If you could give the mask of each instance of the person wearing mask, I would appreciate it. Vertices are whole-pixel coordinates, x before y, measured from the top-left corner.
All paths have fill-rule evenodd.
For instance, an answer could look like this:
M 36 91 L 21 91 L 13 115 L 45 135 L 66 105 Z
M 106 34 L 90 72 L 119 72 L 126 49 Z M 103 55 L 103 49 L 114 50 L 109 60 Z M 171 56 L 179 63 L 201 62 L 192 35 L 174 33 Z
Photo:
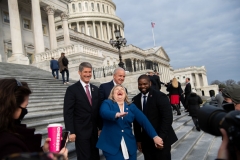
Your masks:
M 50 62 L 50 67 L 52 71 L 52 74 L 55 79 L 58 79 L 59 77 L 59 73 L 58 75 L 59 69 L 58 61 L 56 60 L 52 57 L 52 60 Z M 56 71 L 56 76 L 55 74 Z
M 133 160 L 137 160 L 137 147 L 135 138 L 132 131 L 132 122 L 135 120 L 144 128 L 150 140 L 152 140 L 156 147 L 161 148 L 164 146 L 162 139 L 158 136 L 156 132 L 146 117 L 134 104 L 129 101 L 124 87 L 120 85 L 116 85 L 112 89 L 108 99 L 103 102 L 100 109 L 100 114 L 103 120 L 103 128 L 98 141 L 97 147 L 103 151 L 103 154 L 106 158 L 106 160 L 126 160 L 124 159 Z
M 189 116 L 191 116 L 195 126 L 198 131 L 200 131 L 200 128 L 198 124 L 197 113 L 200 108 L 200 104 L 204 103 L 203 102 L 200 96 L 197 95 L 195 91 L 192 91 L 189 96 L 187 102 L 189 114 Z
M 171 160 L 171 145 L 177 141 L 178 139 L 172 127 L 173 118 L 171 106 L 168 98 L 165 94 L 161 92 L 151 88 L 151 82 L 148 76 L 142 74 L 138 79 L 138 88 L 140 93 L 133 98 L 133 103 L 137 106 L 139 110 L 141 110 L 150 122 L 154 128 L 158 135 L 163 140 L 164 148 L 160 150 L 155 147 L 154 143 L 150 137 L 149 137 L 145 128 L 142 128 L 136 120 L 133 124 L 134 126 L 134 134 L 136 138 L 139 151 L 143 152 L 144 158 L 146 160 Z
M 61 53 L 61 56 L 58 60 L 59 68 L 60 72 L 62 75 L 63 84 L 68 84 L 69 82 L 69 75 L 68 64 L 68 60 L 65 56 L 65 53 Z M 66 81 L 65 79 L 65 72 L 67 77 Z
M 125 77 L 125 70 L 123 68 L 119 67 L 115 69 L 113 73 L 113 80 L 109 82 L 101 84 L 99 87 L 99 91 L 100 97 L 101 102 L 102 102 L 107 99 L 108 99 L 110 93 L 112 89 L 115 85 L 122 85 L 123 81 L 124 83 Z M 127 93 L 127 88 L 126 91 Z
M 177 115 L 181 115 L 180 108 L 179 110 L 180 106 L 180 96 L 182 93 L 183 92 L 180 84 L 175 77 L 174 79 L 173 77 L 172 84 L 171 82 L 167 88 L 168 93 L 169 91 L 170 103 L 177 112 Z
M 28 86 L 26 82 L 21 82 L 15 79 L 1 79 L 0 82 L 0 159 L 4 158 L 5 156 L 17 153 L 32 152 L 49 152 L 49 143 L 52 139 L 47 138 L 43 146 L 41 146 L 42 134 L 34 134 L 35 130 L 34 128 L 27 128 L 25 124 L 21 124 L 21 122 L 25 116 L 28 112 L 27 107 L 29 99 L 29 95 L 32 93 Z M 68 149 L 64 148 L 59 152 L 64 155 L 65 159 L 67 159 Z

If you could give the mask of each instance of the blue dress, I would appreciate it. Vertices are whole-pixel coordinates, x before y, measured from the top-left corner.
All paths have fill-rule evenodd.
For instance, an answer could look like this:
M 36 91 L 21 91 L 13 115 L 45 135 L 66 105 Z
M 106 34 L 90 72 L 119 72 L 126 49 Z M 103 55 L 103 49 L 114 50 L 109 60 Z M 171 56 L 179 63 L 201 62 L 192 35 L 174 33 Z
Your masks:
M 127 147 L 129 156 L 129 160 L 134 160 L 138 159 L 136 157 L 137 147 L 135 138 L 133 134 L 132 127 L 132 122 L 135 120 L 142 126 L 151 138 L 153 138 L 158 135 L 150 123 L 147 118 L 133 103 L 129 105 L 126 103 L 124 103 L 124 112 L 128 112 L 128 113 L 123 119 L 121 118 L 115 118 L 116 113 L 120 111 L 119 107 L 117 103 L 111 100 L 105 100 L 102 104 L 100 110 L 100 114 L 103 119 L 103 127 L 98 141 L 96 147 L 104 151 L 103 152 L 103 153 L 107 160 L 124 160 L 122 153 L 120 144 L 123 136 Z

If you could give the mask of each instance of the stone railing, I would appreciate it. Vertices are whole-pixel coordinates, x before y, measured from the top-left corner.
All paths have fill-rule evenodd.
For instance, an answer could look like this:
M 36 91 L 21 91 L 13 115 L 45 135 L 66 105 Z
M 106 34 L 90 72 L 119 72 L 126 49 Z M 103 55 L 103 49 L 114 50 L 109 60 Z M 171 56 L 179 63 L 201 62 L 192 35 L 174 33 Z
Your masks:
M 94 56 L 103 58 L 102 51 L 103 50 L 100 50 L 86 46 L 80 45 L 81 44 L 77 44 L 75 45 L 71 45 L 64 47 L 60 47 L 54 50 L 51 50 L 41 53 L 35 55 L 35 63 L 37 63 L 49 60 L 53 57 L 56 58 L 60 57 L 61 53 L 63 52 L 67 56 L 79 53 L 82 53 Z

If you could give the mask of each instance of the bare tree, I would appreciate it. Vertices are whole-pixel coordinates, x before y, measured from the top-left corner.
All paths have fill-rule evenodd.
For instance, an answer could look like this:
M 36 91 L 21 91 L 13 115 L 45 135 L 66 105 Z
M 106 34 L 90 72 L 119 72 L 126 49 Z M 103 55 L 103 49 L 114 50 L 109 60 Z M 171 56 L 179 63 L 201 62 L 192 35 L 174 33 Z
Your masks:
M 211 82 L 211 85 L 218 85 L 222 83 L 222 82 L 219 81 L 219 80 L 215 80 Z
M 240 81 L 238 81 L 237 84 L 240 85 Z
M 226 80 L 225 83 L 228 87 L 228 85 L 236 84 L 236 81 L 235 80 L 229 79 L 230 80 Z

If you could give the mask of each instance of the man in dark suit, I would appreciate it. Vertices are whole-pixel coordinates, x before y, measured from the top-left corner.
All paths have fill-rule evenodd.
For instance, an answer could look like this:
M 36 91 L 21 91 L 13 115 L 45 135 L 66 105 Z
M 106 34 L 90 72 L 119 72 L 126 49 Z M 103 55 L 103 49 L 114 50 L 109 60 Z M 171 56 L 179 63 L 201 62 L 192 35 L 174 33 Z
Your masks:
M 188 98 L 190 95 L 192 90 L 190 82 L 190 78 L 186 78 L 186 85 L 183 93 L 181 93 L 185 95 L 184 105 L 185 111 L 189 112 L 188 111 L 188 106 L 186 102 L 187 102 Z
M 95 147 L 98 139 L 98 131 L 101 130 L 101 126 L 99 112 L 99 93 L 97 87 L 89 83 L 92 76 L 92 68 L 91 64 L 87 62 L 84 62 L 80 64 L 78 72 L 80 76 L 80 80 L 74 84 L 68 87 L 65 95 L 64 102 L 64 119 L 66 131 L 67 130 L 71 132 L 71 134 L 69 137 L 69 141 L 74 142 L 75 140 L 75 144 L 77 155 L 77 160 L 99 160 L 99 150 Z
M 156 82 L 156 86 L 158 90 L 161 90 L 161 84 L 165 85 L 166 84 L 160 81 L 159 73 L 155 70 L 154 69 L 154 73 L 153 78 L 154 78 Z
M 123 68 L 119 67 L 115 69 L 113 73 L 113 80 L 107 83 L 105 83 L 101 84 L 99 88 L 100 100 L 102 102 L 107 99 L 108 99 L 110 93 L 113 87 L 117 84 L 121 85 L 124 81 L 125 77 L 125 70 Z M 127 88 L 126 91 L 127 93 Z
M 157 82 L 155 77 L 154 76 L 154 71 L 153 70 L 149 70 L 148 72 L 148 76 L 151 82 L 151 88 L 154 89 L 159 90 L 158 82 Z
M 133 102 L 146 116 L 156 131 L 160 138 L 162 138 L 164 147 L 162 150 L 157 149 L 152 141 L 143 128 L 141 128 L 139 124 L 134 120 L 134 132 L 137 142 L 139 150 L 143 152 L 145 160 L 159 160 L 157 159 L 166 160 L 171 160 L 171 145 L 177 141 L 177 137 L 172 127 L 173 117 L 171 107 L 169 100 L 165 94 L 159 91 L 155 90 L 151 88 L 151 82 L 148 76 L 142 74 L 138 79 L 138 87 L 141 93 L 133 98 Z

